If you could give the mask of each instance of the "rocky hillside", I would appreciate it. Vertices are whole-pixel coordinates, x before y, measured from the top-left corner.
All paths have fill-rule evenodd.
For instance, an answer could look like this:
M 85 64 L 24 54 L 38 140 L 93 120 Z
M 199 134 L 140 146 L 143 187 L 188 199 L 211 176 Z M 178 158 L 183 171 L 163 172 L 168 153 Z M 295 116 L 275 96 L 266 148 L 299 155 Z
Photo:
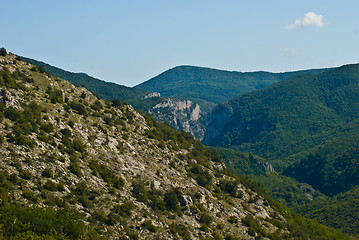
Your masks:
M 48 239 L 241 239 L 265 238 L 270 239 L 346 239 L 343 234 L 293 214 L 256 190 L 258 186 L 247 179 L 237 177 L 229 173 L 216 152 L 208 150 L 191 136 L 184 132 L 176 132 L 168 127 L 134 111 L 132 107 L 115 100 L 111 102 L 99 99 L 86 90 L 51 75 L 11 54 L 0 56 L 0 217 L 0 235 L 2 239 L 32 239 L 38 236 Z

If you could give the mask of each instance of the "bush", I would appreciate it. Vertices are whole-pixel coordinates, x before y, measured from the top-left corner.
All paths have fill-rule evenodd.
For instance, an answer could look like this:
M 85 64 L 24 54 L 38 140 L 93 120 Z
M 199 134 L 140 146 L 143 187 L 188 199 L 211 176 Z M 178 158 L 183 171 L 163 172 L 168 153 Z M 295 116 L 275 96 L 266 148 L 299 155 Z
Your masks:
M 53 131 L 54 130 L 54 126 L 50 123 L 45 123 L 41 125 L 40 129 L 44 130 L 46 133 L 49 133 Z
M 224 180 L 220 180 L 219 185 L 219 186 L 223 192 L 229 193 L 231 196 L 236 197 L 237 195 L 237 188 L 238 184 L 237 181 Z
M 147 202 L 149 193 L 147 191 L 146 187 L 144 185 L 143 181 L 139 180 L 133 182 L 132 185 L 132 192 L 137 201 L 143 202 L 145 203 Z
M 6 56 L 7 54 L 7 53 L 6 49 L 2 47 L 1 49 L 0 47 L 0 56 Z
M 52 178 L 54 175 L 53 171 L 49 168 L 47 168 L 42 172 L 41 176 L 43 177 Z
M 238 222 L 238 221 L 237 217 L 233 216 L 230 216 L 228 221 L 233 224 L 239 223 Z
M 85 146 L 81 140 L 77 139 L 73 140 L 72 144 L 72 148 L 77 151 L 83 153 L 85 152 Z
M 25 170 L 21 170 L 20 173 L 20 177 L 26 180 L 30 180 L 32 177 L 32 173 L 29 171 Z
M 102 109 L 103 108 L 101 102 L 98 100 L 97 100 L 89 107 L 92 109 L 96 111 L 98 111 Z
M 70 164 L 69 168 L 72 173 L 79 177 L 83 176 L 82 175 L 82 172 L 78 163 L 70 163 Z
M 187 226 L 180 224 L 172 223 L 169 227 L 170 232 L 175 236 L 177 234 L 181 236 L 183 240 L 188 240 L 192 239 L 191 235 L 188 230 Z
M 50 180 L 49 180 L 44 184 L 43 188 L 44 186 L 44 189 L 46 189 L 50 191 L 56 191 L 58 190 L 57 185 L 56 183 Z
M 166 208 L 169 210 L 174 210 L 176 211 L 180 209 L 179 200 L 179 196 L 180 198 L 181 193 L 177 188 L 173 188 L 164 194 L 164 200 L 166 204 Z
M 120 205 L 115 206 L 113 210 L 116 213 L 123 217 L 130 217 L 132 213 L 132 209 L 133 211 L 135 208 L 135 204 L 133 202 L 129 201 L 126 202 Z
M 67 107 L 68 107 L 75 110 L 79 114 L 84 116 L 85 117 L 89 116 L 88 115 L 86 108 L 83 104 L 74 102 L 73 100 L 72 102 L 68 103 Z
M 80 216 L 74 211 L 67 209 L 60 209 L 32 207 L 26 207 L 14 205 L 8 205 L 0 207 L 0 225 L 2 226 L 2 230 L 1 234 L 4 239 L 54 239 L 54 233 L 56 233 L 56 239 L 79 239 L 85 235 L 85 224 L 81 221 L 78 220 Z
M 110 170 L 104 165 L 99 163 L 95 161 L 91 161 L 90 163 L 90 167 L 94 172 L 97 176 L 98 173 L 109 186 L 112 186 L 118 189 L 120 189 L 122 188 L 124 184 L 124 180 L 120 177 L 118 177 Z
M 123 105 L 119 99 L 112 99 L 111 102 L 112 102 L 112 106 L 116 108 L 118 108 L 122 106 Z
M 63 103 L 64 101 L 63 96 L 63 92 L 60 90 L 57 89 L 51 90 L 52 89 L 46 91 L 46 92 L 49 96 L 50 101 L 54 104 L 59 103 Z
M 150 220 L 145 220 L 142 224 L 143 227 L 147 229 L 151 232 L 156 232 L 156 228 L 152 223 Z
M 12 173 L 11 175 L 10 173 L 9 180 L 15 184 L 16 184 L 20 181 L 19 180 L 18 176 L 14 173 Z
M 202 212 L 200 215 L 199 222 L 203 224 L 206 224 L 208 226 L 212 223 L 213 219 L 213 217 L 209 214 L 206 212 Z
M 212 177 L 207 170 L 204 170 L 202 166 L 198 164 L 194 164 L 189 171 L 193 174 L 190 174 L 197 182 L 200 186 L 211 186 L 212 184 Z
M 23 197 L 35 203 L 39 202 L 38 201 L 38 197 L 34 194 L 34 192 L 30 190 L 24 189 L 23 192 Z

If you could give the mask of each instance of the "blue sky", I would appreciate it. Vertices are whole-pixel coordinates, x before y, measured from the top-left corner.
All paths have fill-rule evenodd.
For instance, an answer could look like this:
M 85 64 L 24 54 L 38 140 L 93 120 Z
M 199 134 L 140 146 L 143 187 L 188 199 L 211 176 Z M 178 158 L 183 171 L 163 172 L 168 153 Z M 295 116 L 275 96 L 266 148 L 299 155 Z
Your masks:
M 169 0 L 133 1 L 126 0 L 80 1 L 1 0 L 0 29 L 0 46 L 19 55 L 37 59 L 72 72 L 83 72 L 103 80 L 129 86 L 133 86 L 149 79 L 170 68 L 180 65 L 194 65 L 234 71 L 254 71 L 261 70 L 277 72 L 314 68 L 330 67 L 359 62 L 359 1 L 355 0 L 336 1 L 332 0 L 242 0 L 203 1 L 199 0 Z

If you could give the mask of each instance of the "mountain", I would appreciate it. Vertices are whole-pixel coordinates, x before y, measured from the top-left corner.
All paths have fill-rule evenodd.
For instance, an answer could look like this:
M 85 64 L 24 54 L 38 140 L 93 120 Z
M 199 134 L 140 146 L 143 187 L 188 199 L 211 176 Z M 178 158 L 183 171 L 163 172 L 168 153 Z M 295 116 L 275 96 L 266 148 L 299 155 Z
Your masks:
M 216 107 L 211 114 L 208 127 L 204 139 L 204 143 L 215 146 L 229 147 L 246 152 L 254 152 L 258 155 L 265 157 L 278 168 L 283 168 L 291 161 L 290 157 L 314 147 L 328 142 L 338 137 L 343 138 L 353 135 L 357 135 L 357 121 L 359 113 L 358 94 L 359 65 L 348 65 L 316 75 L 300 75 L 283 81 L 263 89 L 237 97 Z
M 354 196 L 350 193 L 357 188 L 359 183 L 358 159 L 359 121 L 359 64 L 350 64 L 316 75 L 302 75 L 287 79 L 265 88 L 246 94 L 241 95 L 216 107 L 209 117 L 209 123 L 203 142 L 212 146 L 226 147 L 233 150 L 256 154 L 272 165 L 276 173 L 268 175 L 254 173 L 253 166 L 246 164 L 251 167 L 248 175 L 264 184 L 276 199 L 282 200 L 307 216 L 312 217 L 329 226 L 338 227 L 350 234 L 359 234 L 359 230 L 355 224 L 348 224 L 353 217 L 345 218 L 347 211 L 344 206 L 352 206 L 355 202 L 353 197 L 347 199 L 340 196 Z M 237 168 L 247 162 L 234 155 L 227 154 L 221 154 L 232 171 L 237 172 L 244 171 Z M 320 193 L 320 195 L 312 196 L 313 200 L 309 201 L 299 200 L 302 186 L 311 193 Z M 358 209 L 353 206 L 351 215 L 355 216 L 359 215 Z M 335 223 L 331 215 L 344 219 Z M 316 207 L 310 206 L 319 206 L 323 210 L 319 213 Z M 333 202 L 337 205 L 342 203 L 341 207 L 333 207 Z M 287 176 L 296 179 L 296 184 Z M 303 183 L 310 184 L 304 187 Z M 231 167 L 228 163 L 233 163 Z
M 207 123 L 206 114 L 217 104 L 223 101 L 228 100 L 240 94 L 255 90 L 295 75 L 307 73 L 308 74 L 318 74 L 330 69 L 317 69 L 283 73 L 256 72 L 250 73 L 233 72 L 200 67 L 186 66 L 181 66 L 173 68 L 133 88 L 123 86 L 93 78 L 84 73 L 72 73 L 39 61 L 33 59 L 22 57 L 22 59 L 39 67 L 53 75 L 69 81 L 78 86 L 83 86 L 90 91 L 108 100 L 117 99 L 128 103 L 144 113 L 149 113 L 157 120 L 168 123 L 173 129 L 180 130 L 184 130 L 190 133 L 198 139 L 202 140 L 204 136 L 205 127 Z
M 338 231 L 324 226 L 293 213 L 268 197 L 258 184 L 243 177 L 237 177 L 228 171 L 216 151 L 206 149 L 201 143 L 185 132 L 177 132 L 145 115 L 138 113 L 130 106 L 117 101 L 110 101 L 99 99 L 84 88 L 75 86 L 66 81 L 43 72 L 12 54 L 0 56 L 0 226 L 2 239 L 172 239 L 250 239 L 266 237 L 272 239 L 351 239 Z
M 179 130 L 184 130 L 191 133 L 198 139 L 202 140 L 207 122 L 206 114 L 219 103 L 226 101 L 241 94 L 253 91 L 270 85 L 287 78 L 302 74 L 318 74 L 330 69 L 318 69 L 281 73 L 273 73 L 261 71 L 259 72 L 248 72 L 244 73 L 240 72 L 219 70 L 209 68 L 190 66 L 178 66 L 166 71 L 147 81 L 136 86 L 137 87 L 147 91 L 159 93 L 163 97 L 168 98 L 173 104 L 161 103 L 152 107 L 149 111 L 155 118 L 163 121 L 167 121 L 172 128 Z M 185 101 L 190 101 L 192 107 L 187 108 L 186 111 L 178 111 L 178 104 L 182 104 Z M 191 117 L 191 109 L 198 108 L 198 114 L 199 118 L 194 120 Z M 189 119 L 186 115 L 190 115 Z
M 29 58 L 21 57 L 25 61 L 42 68 L 43 70 L 48 72 L 52 75 L 68 81 L 73 84 L 78 86 L 82 86 L 94 93 L 107 100 L 118 99 L 122 101 L 127 101 L 141 99 L 145 97 L 149 93 L 138 88 L 132 88 L 108 82 L 94 78 L 90 76 L 85 73 L 72 73 L 50 65 L 46 63 Z
M 297 212 L 300 212 L 306 216 L 316 220 L 324 224 L 341 230 L 342 231 L 355 236 L 357 239 L 359 236 L 359 224 L 357 220 L 359 217 L 359 187 L 356 187 L 351 190 L 334 196 L 334 197 L 328 199 L 324 199 L 320 201 L 315 201 L 299 208 Z
M 273 84 L 284 79 L 301 74 L 318 74 L 326 71 L 329 69 L 317 69 L 291 72 L 281 73 L 273 73 L 261 71 L 259 72 L 241 72 L 220 70 L 208 68 L 191 66 L 178 66 L 166 71 L 147 81 L 136 86 L 147 91 L 160 93 L 164 97 L 169 97 L 173 98 L 194 100 L 199 99 L 207 102 L 213 106 L 215 105 L 231 99 L 241 94 L 253 91 Z
M 194 103 L 191 101 L 174 99 L 160 97 L 159 94 L 147 92 L 139 88 L 132 88 L 123 86 L 113 83 L 109 83 L 89 76 L 85 73 L 72 73 L 50 65 L 43 62 L 28 58 L 20 57 L 25 61 L 35 65 L 40 68 L 45 72 L 68 81 L 73 84 L 84 87 L 88 90 L 102 98 L 109 100 L 116 99 L 127 102 L 143 113 L 150 113 L 152 117 L 159 121 L 168 123 L 173 129 L 180 130 L 184 130 L 190 133 L 198 139 L 202 139 L 204 134 L 203 123 L 196 121 L 203 115 L 203 111 L 207 112 L 209 108 L 207 103 L 203 101 L 195 101 L 201 103 L 202 108 L 199 107 L 198 103 Z M 185 101 L 187 104 L 182 104 Z
M 228 149 L 218 149 L 223 160 L 230 171 L 235 174 L 244 174 L 251 179 L 258 181 L 263 184 L 265 188 L 269 191 L 272 197 L 277 200 L 303 215 L 319 222 L 323 224 L 340 230 L 357 238 L 359 237 L 359 226 L 356 220 L 359 216 L 359 187 L 354 184 L 355 180 L 352 182 L 348 181 L 349 188 L 350 190 L 328 197 L 316 189 L 317 186 L 312 186 L 305 183 L 296 181 L 295 179 L 284 175 L 276 171 L 271 166 L 266 160 L 253 154 L 240 152 Z M 316 172 L 311 171 L 313 167 L 309 164 L 305 169 L 298 169 L 297 172 L 315 177 L 320 170 L 315 169 Z M 334 181 L 328 178 L 328 185 L 332 184 L 333 188 L 336 188 L 335 180 L 337 179 L 336 174 L 330 173 Z M 351 176 L 349 172 L 342 171 L 342 177 Z M 355 166 L 351 170 L 355 172 Z M 347 164 L 345 161 L 341 165 Z M 346 168 L 350 169 L 351 165 Z M 334 167 L 330 165 L 328 167 Z

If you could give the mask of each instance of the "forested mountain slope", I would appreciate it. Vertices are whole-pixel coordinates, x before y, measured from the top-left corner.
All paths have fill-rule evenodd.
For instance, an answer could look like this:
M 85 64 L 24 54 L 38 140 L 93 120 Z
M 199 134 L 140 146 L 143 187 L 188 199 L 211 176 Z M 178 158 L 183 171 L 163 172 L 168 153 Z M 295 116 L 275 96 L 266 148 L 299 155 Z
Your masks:
M 241 94 L 253 91 L 273 84 L 281 80 L 294 76 L 302 74 L 318 74 L 326 71 L 329 69 L 318 69 L 280 73 L 273 73 L 261 71 L 257 72 L 241 72 L 220 70 L 208 68 L 191 66 L 178 66 L 166 71 L 147 81 L 136 86 L 147 91 L 156 92 L 160 93 L 162 96 L 183 99 L 199 99 L 214 104 L 218 104 L 231 99 Z
M 210 145 L 228 147 L 243 151 L 254 152 L 259 155 L 267 158 L 278 168 L 282 168 L 288 165 L 291 156 L 298 154 L 316 146 L 335 140 L 337 137 L 344 138 L 357 135 L 358 126 L 357 121 L 359 114 L 359 91 L 358 87 L 359 75 L 359 65 L 348 65 L 316 75 L 301 75 L 285 80 L 266 88 L 237 97 L 216 107 L 211 114 L 209 125 L 206 132 L 204 142 Z
M 302 187 L 302 184 L 294 185 L 287 185 L 290 181 L 280 183 L 284 176 L 261 176 L 257 174 L 254 178 L 261 181 L 265 181 L 274 196 L 296 206 L 297 210 L 332 227 L 337 227 L 351 234 L 359 234 L 359 230 L 352 221 L 359 213 L 356 207 L 355 195 L 357 191 L 359 175 L 358 167 L 359 161 L 358 155 L 359 127 L 359 64 L 351 64 L 316 75 L 303 75 L 284 80 L 276 84 L 254 92 L 242 95 L 216 107 L 211 114 L 209 126 L 205 135 L 204 142 L 213 146 L 219 146 L 241 151 L 254 153 L 260 156 L 273 165 L 275 171 L 311 185 L 313 187 Z M 308 189 L 310 194 L 319 191 L 329 196 L 324 198 L 319 194 L 312 202 L 308 200 L 304 201 L 297 197 L 302 189 Z M 237 163 L 232 159 L 241 159 L 227 154 L 223 155 L 227 162 L 233 162 L 231 169 L 237 172 L 244 172 L 239 167 L 244 163 Z M 250 168 L 249 175 L 254 173 Z

